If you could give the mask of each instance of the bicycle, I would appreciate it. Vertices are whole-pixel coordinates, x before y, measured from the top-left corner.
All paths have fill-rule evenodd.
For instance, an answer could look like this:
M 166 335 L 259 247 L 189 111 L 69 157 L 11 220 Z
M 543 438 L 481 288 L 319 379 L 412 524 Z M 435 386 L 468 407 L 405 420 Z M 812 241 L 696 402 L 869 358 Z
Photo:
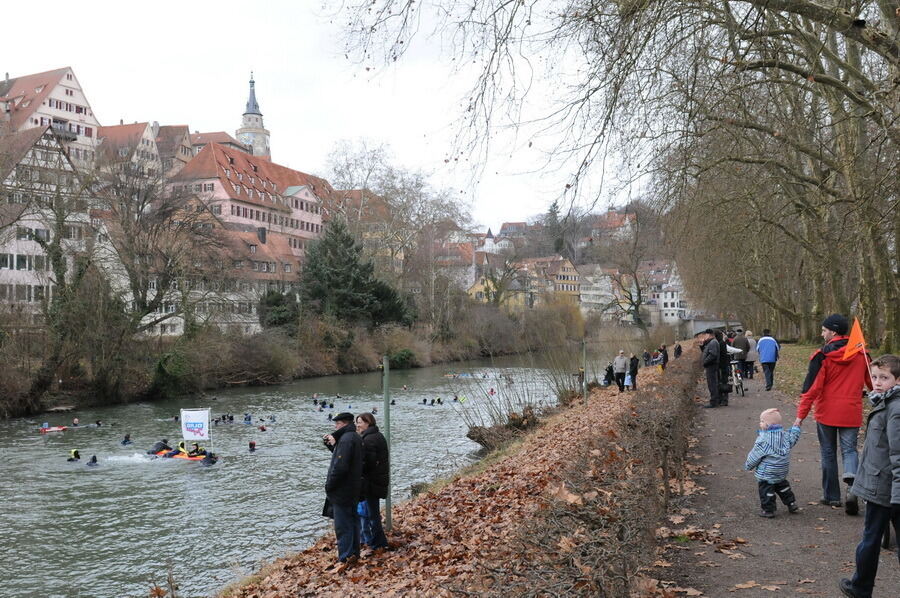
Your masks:
M 734 390 L 740 396 L 745 396 L 745 389 L 738 361 L 730 361 L 731 371 L 731 379 Z

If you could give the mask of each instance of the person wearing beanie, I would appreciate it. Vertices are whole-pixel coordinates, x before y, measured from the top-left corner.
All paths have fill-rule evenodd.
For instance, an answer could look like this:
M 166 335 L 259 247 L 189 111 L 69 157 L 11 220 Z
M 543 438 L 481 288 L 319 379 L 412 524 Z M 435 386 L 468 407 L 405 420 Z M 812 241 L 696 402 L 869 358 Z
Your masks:
M 790 451 L 799 439 L 801 432 L 800 427 L 795 425 L 787 432 L 782 427 L 782 417 L 778 409 L 772 408 L 764 411 L 760 414 L 759 431 L 753 447 L 749 453 L 745 465 L 745 470 L 755 470 L 761 507 L 760 517 L 774 518 L 777 506 L 775 497 L 778 496 L 788 508 L 789 513 L 794 514 L 800 511 L 794 494 L 787 479 L 789 469 Z
M 798 406 L 795 425 L 799 426 L 812 410 L 816 422 L 821 458 L 823 496 L 819 503 L 839 508 L 842 504 L 840 483 L 841 479 L 847 484 L 845 511 L 848 515 L 856 515 L 859 511 L 858 498 L 849 490 L 855 479 L 858 467 L 857 445 L 859 429 L 862 423 L 862 393 L 864 385 L 872 389 L 867 363 L 869 358 L 862 352 L 857 352 L 848 359 L 843 359 L 848 340 L 849 322 L 842 314 L 831 314 L 822 321 L 821 335 L 825 343 L 810 359 Z M 837 457 L 838 443 L 841 451 L 843 474 L 839 476 Z
M 333 432 L 323 437 L 324 445 L 333 452 L 325 484 L 326 500 L 323 515 L 333 517 L 339 562 L 349 564 L 358 560 L 360 553 L 360 523 L 357 508 L 361 493 L 364 456 L 361 437 L 357 434 L 352 413 L 342 412 L 332 418 L 335 427 Z

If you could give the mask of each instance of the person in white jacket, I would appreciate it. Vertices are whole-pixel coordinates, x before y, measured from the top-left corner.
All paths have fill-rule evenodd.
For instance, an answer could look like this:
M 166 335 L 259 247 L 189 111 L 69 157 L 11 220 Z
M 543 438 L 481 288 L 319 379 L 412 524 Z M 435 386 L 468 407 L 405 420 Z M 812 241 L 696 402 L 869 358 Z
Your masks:
M 614 376 L 620 392 L 624 392 L 624 385 L 627 369 L 628 371 L 629 361 L 625 354 L 624 350 L 619 350 L 618 354 L 613 361 L 613 366 Z

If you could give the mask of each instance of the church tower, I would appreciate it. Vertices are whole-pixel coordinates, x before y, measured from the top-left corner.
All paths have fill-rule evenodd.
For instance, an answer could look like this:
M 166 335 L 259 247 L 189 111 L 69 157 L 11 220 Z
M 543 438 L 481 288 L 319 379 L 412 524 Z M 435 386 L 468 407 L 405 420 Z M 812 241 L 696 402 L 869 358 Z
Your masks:
M 237 139 L 251 148 L 253 155 L 271 159 L 269 142 L 270 132 L 264 128 L 263 117 L 255 96 L 255 82 L 251 71 L 249 95 L 242 121 L 242 125 L 236 132 Z

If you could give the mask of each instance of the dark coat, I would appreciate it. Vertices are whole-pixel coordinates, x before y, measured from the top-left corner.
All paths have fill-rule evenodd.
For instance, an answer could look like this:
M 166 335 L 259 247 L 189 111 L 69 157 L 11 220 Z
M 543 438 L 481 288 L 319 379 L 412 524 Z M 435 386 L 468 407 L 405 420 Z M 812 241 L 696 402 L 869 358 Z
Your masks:
M 364 459 L 362 487 L 362 498 L 386 498 L 389 484 L 389 453 L 387 443 L 385 438 L 376 425 L 365 430 L 361 435 L 364 454 Z
M 747 355 L 750 350 L 751 346 L 750 340 L 742 333 L 735 337 L 733 341 L 733 347 L 741 350 L 741 353 L 735 354 L 735 359 L 739 361 L 743 361 L 747 360 Z
M 714 337 L 701 344 L 702 354 L 702 365 L 705 367 L 718 367 L 720 351 L 718 342 Z
M 325 484 L 326 495 L 330 503 L 345 506 L 354 506 L 359 502 L 363 467 L 363 451 L 361 439 L 351 423 L 331 433 L 336 439 L 335 447 L 331 447 L 333 452 Z
M 852 491 L 858 497 L 882 506 L 900 505 L 900 387 L 896 386 L 882 395 L 872 395 L 876 398 L 873 408 L 869 414 L 865 441 Z
M 632 377 L 636 377 L 638 370 L 640 366 L 640 361 L 636 356 L 630 358 L 629 365 L 629 372 Z

